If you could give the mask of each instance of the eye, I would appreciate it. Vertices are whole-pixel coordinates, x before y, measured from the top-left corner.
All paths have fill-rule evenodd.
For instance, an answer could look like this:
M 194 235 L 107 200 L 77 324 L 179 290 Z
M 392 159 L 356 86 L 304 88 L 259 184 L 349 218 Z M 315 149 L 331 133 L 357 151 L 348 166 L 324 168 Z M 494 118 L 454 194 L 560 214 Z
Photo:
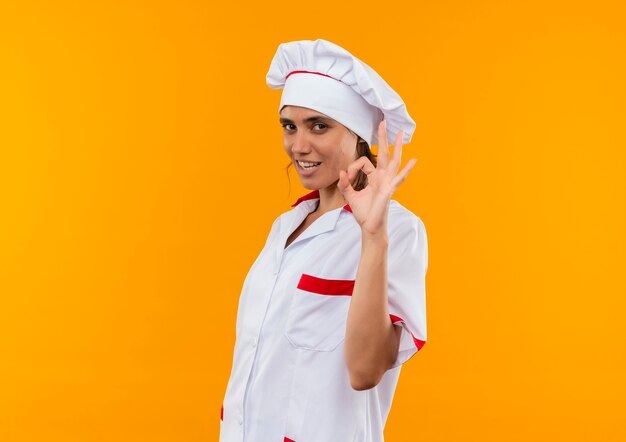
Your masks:
M 287 128 L 289 127 L 287 126 L 293 126 L 295 125 L 288 123 L 284 123 L 286 124 L 282 124 L 282 126 L 285 130 L 289 131 L 294 129 Z
M 315 123 L 313 127 L 317 126 L 321 126 L 320 130 L 323 130 L 327 128 L 328 126 L 323 123 Z

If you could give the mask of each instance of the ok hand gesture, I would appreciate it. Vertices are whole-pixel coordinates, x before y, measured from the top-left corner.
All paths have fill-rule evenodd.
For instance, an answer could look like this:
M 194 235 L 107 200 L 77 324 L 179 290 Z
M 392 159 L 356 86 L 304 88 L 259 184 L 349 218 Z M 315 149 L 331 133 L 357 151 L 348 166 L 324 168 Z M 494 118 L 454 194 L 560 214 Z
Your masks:
M 339 178 L 338 187 L 343 196 L 348 203 L 355 217 L 363 232 L 370 234 L 387 233 L 387 220 L 389 203 L 392 195 L 395 191 L 406 178 L 416 162 L 416 158 L 411 158 L 402 170 L 398 173 L 401 164 L 403 131 L 397 132 L 393 157 L 389 158 L 389 149 L 387 139 L 386 120 L 382 120 L 378 128 L 379 150 L 376 168 L 367 157 L 362 156 L 349 165 L 347 171 L 341 170 Z M 351 185 L 359 169 L 367 175 L 367 186 L 358 192 Z

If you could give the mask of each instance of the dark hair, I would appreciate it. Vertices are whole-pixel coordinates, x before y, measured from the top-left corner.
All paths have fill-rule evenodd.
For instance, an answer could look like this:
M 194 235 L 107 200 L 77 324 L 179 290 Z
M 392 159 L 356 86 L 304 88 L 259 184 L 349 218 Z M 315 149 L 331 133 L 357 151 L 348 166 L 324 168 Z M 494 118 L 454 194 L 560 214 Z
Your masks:
M 372 163 L 376 168 L 377 164 L 377 156 L 372 153 L 369 146 L 367 142 L 357 135 L 357 143 L 356 147 L 357 157 L 366 156 Z M 359 170 L 356 177 L 353 187 L 356 191 L 361 190 L 366 187 L 367 183 L 367 175 L 363 171 Z M 287 177 L 289 182 L 289 190 L 290 188 L 289 171 L 289 167 L 293 165 L 293 162 L 290 161 L 286 168 Z M 349 129 L 348 129 L 351 133 L 355 133 Z

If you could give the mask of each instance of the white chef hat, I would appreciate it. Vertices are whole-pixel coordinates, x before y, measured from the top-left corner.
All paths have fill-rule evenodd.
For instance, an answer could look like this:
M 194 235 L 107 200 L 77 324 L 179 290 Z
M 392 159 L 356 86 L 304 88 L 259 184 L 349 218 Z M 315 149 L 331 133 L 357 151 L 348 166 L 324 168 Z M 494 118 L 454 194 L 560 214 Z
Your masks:
M 324 114 L 337 121 L 353 131 L 371 145 L 378 145 L 378 125 L 383 119 L 387 120 L 387 136 L 389 144 L 393 145 L 398 131 L 403 129 L 403 144 L 409 143 L 416 125 L 409 115 L 402 99 L 372 68 L 339 46 L 324 39 L 294 41 L 280 44 L 272 61 L 266 77 L 267 85 L 273 89 L 283 88 L 279 109 L 286 105 L 300 106 L 312 109 Z

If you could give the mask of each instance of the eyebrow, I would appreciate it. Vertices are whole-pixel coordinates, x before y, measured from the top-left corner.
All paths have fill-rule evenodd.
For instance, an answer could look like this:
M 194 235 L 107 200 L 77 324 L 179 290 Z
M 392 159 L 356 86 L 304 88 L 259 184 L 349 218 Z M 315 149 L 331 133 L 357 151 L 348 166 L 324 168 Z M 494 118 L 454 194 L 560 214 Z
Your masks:
M 331 119 L 318 115 L 319 116 L 315 116 L 309 117 L 303 120 L 304 123 L 307 123 L 315 121 L 323 121 L 328 123 L 332 121 Z M 291 124 L 295 123 L 291 120 L 286 118 L 280 118 L 279 120 L 280 124 Z

